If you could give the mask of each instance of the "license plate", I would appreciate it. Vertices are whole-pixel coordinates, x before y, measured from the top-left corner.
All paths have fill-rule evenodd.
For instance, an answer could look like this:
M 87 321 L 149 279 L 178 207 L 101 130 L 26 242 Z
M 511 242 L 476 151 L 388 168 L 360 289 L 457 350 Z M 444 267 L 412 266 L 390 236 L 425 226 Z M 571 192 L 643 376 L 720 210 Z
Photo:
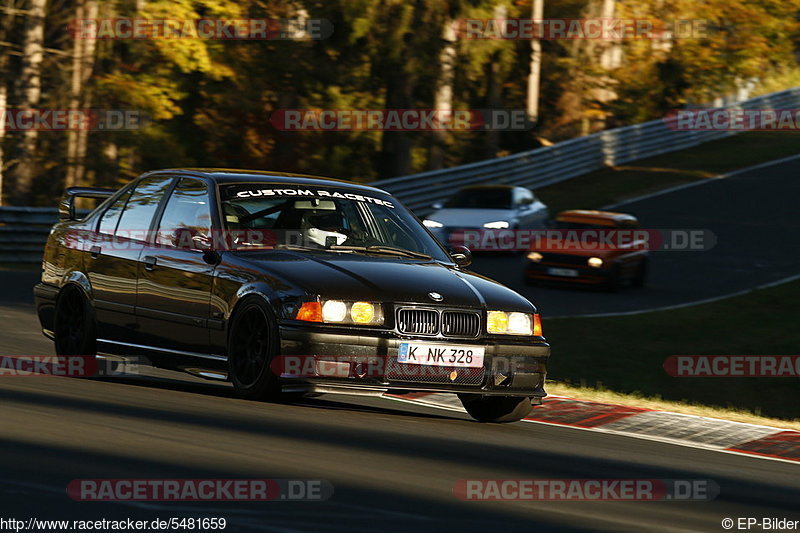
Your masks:
M 479 346 L 466 346 L 402 342 L 399 347 L 397 360 L 401 363 L 435 366 L 477 368 L 483 367 L 485 347 Z
M 579 274 L 578 270 L 574 269 L 556 268 L 548 268 L 547 273 L 554 276 L 571 277 L 577 277 Z

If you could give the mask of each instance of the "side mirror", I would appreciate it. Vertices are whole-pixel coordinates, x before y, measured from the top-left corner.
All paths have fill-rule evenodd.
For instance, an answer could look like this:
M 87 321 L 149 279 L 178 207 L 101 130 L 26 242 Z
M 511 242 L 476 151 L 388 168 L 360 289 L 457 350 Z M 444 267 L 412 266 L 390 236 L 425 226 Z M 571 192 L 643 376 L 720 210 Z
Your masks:
M 200 233 L 193 229 L 181 227 L 174 231 L 172 239 L 175 247 L 182 249 L 204 251 L 212 251 L 212 246 L 211 239 L 207 236 Z
M 431 205 L 432 208 L 436 210 L 439 210 L 443 208 L 443 203 L 441 202 L 436 202 Z
M 199 234 L 192 237 L 192 241 L 195 249 L 206 252 L 210 252 L 214 251 L 211 238 L 208 235 Z
M 450 250 L 450 255 L 453 260 L 457 266 L 462 267 L 466 267 L 472 265 L 472 253 L 467 247 L 463 246 L 455 246 Z

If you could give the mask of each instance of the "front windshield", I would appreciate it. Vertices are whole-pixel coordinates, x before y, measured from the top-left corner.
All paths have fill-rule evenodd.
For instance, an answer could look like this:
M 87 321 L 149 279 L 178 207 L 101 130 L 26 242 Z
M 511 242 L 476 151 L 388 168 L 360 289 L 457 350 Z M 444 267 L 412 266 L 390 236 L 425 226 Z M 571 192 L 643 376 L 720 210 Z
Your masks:
M 235 240 L 237 249 L 264 248 L 264 242 L 270 243 L 266 248 L 285 248 L 345 253 L 385 254 L 413 258 L 430 258 L 450 262 L 448 255 L 411 214 L 391 197 L 383 195 L 362 194 L 352 190 L 328 188 L 314 186 L 259 183 L 221 185 L 220 190 L 225 229 L 240 236 Z
M 481 187 L 479 188 L 468 188 L 460 190 L 446 202 L 445 207 L 450 208 L 502 209 L 510 209 L 512 206 L 512 189 L 504 187 L 492 188 L 494 187 Z

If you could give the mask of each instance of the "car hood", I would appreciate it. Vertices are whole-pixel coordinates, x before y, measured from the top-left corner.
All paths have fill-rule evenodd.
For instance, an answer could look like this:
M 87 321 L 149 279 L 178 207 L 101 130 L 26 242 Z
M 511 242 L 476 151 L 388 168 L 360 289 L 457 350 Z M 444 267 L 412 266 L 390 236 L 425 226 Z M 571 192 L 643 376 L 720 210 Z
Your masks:
M 406 303 L 435 304 L 445 306 L 494 309 L 511 311 L 534 312 L 535 308 L 527 299 L 494 280 L 435 261 L 422 261 L 368 256 L 357 254 L 341 254 L 281 251 L 261 252 L 252 251 L 237 253 L 240 257 L 265 274 L 279 278 L 301 289 L 310 295 L 319 295 L 324 298 Z M 432 292 L 439 293 L 444 299 L 436 303 L 428 294 Z
M 448 227 L 463 228 L 480 228 L 486 223 L 504 220 L 512 224 L 516 216 L 514 211 L 510 209 L 464 209 L 449 208 L 436 211 L 425 218 L 439 222 Z

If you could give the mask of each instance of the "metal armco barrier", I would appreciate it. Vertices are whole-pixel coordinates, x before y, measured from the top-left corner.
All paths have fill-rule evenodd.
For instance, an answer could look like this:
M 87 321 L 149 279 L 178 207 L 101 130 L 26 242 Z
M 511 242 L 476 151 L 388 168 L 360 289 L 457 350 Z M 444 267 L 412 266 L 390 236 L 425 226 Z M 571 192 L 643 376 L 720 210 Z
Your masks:
M 42 261 L 43 248 L 51 227 L 58 219 L 58 208 L 10 207 L 0 207 L 0 263 L 38 263 Z
M 660 119 L 636 125 L 607 130 L 545 147 L 504 157 L 455 167 L 377 181 L 370 184 L 394 194 L 406 205 L 420 215 L 430 213 L 432 204 L 446 199 L 457 189 L 467 185 L 489 183 L 519 185 L 534 189 L 563 181 L 611 165 L 619 165 L 632 161 L 679 150 L 735 134 L 735 131 L 677 131 L 669 128 L 664 120 Z M 757 97 L 724 107 L 731 109 L 794 109 L 800 107 L 800 87 Z

